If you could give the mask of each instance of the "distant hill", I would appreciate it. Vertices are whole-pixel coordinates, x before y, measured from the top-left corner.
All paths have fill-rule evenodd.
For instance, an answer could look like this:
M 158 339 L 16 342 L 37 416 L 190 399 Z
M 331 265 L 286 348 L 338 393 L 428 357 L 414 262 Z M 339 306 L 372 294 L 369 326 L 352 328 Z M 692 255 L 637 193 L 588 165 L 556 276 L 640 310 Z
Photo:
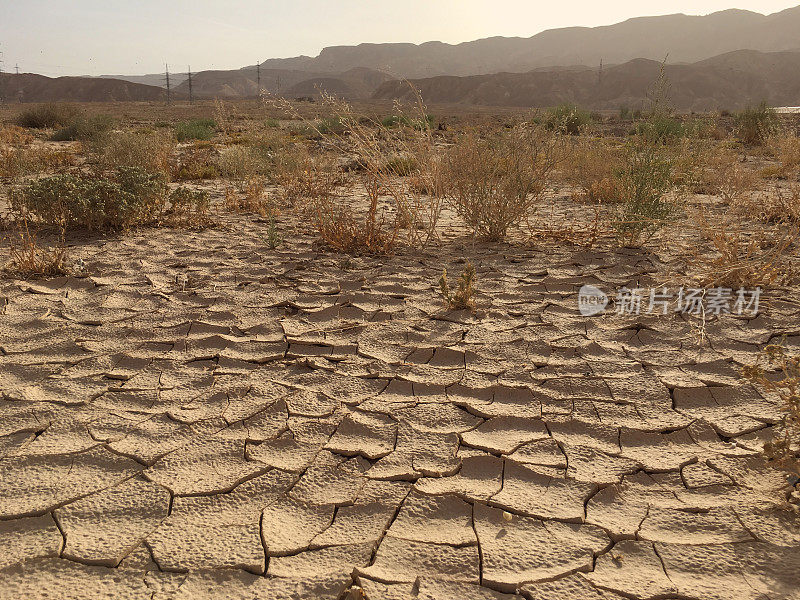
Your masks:
M 411 80 L 428 103 L 456 103 L 492 106 L 547 107 L 569 101 L 590 109 L 616 109 L 622 106 L 639 107 L 645 105 L 648 93 L 659 74 L 661 65 L 657 60 L 637 59 L 624 64 L 602 69 L 561 69 L 539 70 L 526 73 L 503 73 L 465 77 L 439 77 Z M 775 106 L 800 105 L 800 52 L 765 53 L 754 51 L 736 51 L 688 65 L 667 65 L 664 69 L 670 83 L 669 98 L 676 109 L 701 111 L 723 109 L 738 109 L 764 100 Z M 400 81 L 392 81 L 383 84 L 372 96 L 376 99 L 413 99 L 409 85 Z
M 390 75 L 369 69 L 357 68 L 341 73 L 318 73 L 289 69 L 273 69 L 261 68 L 261 88 L 274 94 L 288 96 L 313 96 L 321 89 L 346 98 L 368 98 L 382 84 L 391 79 Z M 222 97 L 226 98 L 253 97 L 258 95 L 258 75 L 255 67 L 229 71 L 202 71 L 192 77 L 193 94 L 198 97 Z M 176 88 L 178 92 L 188 94 L 188 80 Z
M 640 58 L 662 61 L 667 55 L 670 63 L 693 63 L 729 52 L 743 49 L 770 52 L 800 50 L 800 6 L 767 16 L 743 10 L 728 10 L 704 16 L 675 15 L 635 18 L 615 25 L 591 28 L 577 27 L 549 30 L 528 38 L 512 38 L 494 37 L 455 45 L 433 42 L 421 44 L 366 44 L 325 48 L 316 58 L 304 56 L 286 59 L 271 59 L 262 64 L 266 68 L 299 70 L 322 73 L 344 72 L 354 68 L 367 68 L 389 73 L 398 78 L 424 78 L 442 75 L 466 76 L 504 72 L 528 72 L 540 67 L 579 65 L 619 64 Z
M 64 77 L 52 78 L 35 74 L 18 74 L 0 73 L 0 96 L 7 102 L 50 102 L 63 101 L 86 102 L 125 101 L 152 101 L 166 99 L 166 91 L 158 87 L 139 84 L 120 80 L 84 77 Z
M 136 75 L 101 75 L 100 78 L 109 79 L 115 79 L 159 87 L 165 87 L 165 73 L 156 73 L 158 74 Z M 170 73 L 170 78 L 171 86 L 176 87 L 188 79 L 188 73 Z

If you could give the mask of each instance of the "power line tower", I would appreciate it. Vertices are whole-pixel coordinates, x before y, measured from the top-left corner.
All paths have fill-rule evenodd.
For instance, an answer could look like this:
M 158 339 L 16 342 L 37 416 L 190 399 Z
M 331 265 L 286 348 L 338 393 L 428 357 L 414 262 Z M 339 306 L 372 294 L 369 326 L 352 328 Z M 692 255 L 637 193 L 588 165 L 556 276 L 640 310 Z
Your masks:
M 192 77 L 191 66 L 189 66 L 188 69 L 188 82 L 189 96 L 189 100 L 190 104 L 193 103 L 193 90 Z
M 17 63 L 15 66 L 16 75 L 18 75 L 20 74 L 19 70 L 19 66 Z
M 171 95 L 170 76 L 168 64 L 165 65 L 166 71 L 166 78 L 165 76 L 167 95 L 167 104 L 171 104 Z

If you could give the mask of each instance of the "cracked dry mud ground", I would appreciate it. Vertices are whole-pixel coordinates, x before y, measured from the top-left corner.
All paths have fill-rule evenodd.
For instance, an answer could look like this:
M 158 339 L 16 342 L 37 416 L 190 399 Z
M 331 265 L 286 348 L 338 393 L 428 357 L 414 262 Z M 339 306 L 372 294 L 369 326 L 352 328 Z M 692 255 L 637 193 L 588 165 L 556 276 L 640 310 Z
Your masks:
M 773 299 L 757 319 L 727 318 L 707 324 L 708 345 L 698 346 L 692 324 L 681 316 L 581 318 L 576 309 L 577 288 L 588 282 L 610 289 L 661 284 L 656 258 L 637 251 L 583 251 L 569 248 L 469 247 L 478 272 L 479 314 L 444 312 L 434 286 L 443 265 L 458 273 L 457 250 L 386 258 L 349 258 L 316 251 L 306 235 L 273 252 L 263 245 L 264 225 L 234 218 L 229 230 L 139 232 L 89 243 L 81 248 L 89 276 L 32 282 L 2 281 L 0 334 L 0 598 L 284 599 L 289 598 L 605 600 L 667 598 L 707 600 L 800 598 L 800 520 L 779 502 L 786 478 L 765 465 L 758 452 L 780 414 L 776 403 L 740 381 L 737 368 L 782 333 L 796 350 L 800 317 L 797 298 Z

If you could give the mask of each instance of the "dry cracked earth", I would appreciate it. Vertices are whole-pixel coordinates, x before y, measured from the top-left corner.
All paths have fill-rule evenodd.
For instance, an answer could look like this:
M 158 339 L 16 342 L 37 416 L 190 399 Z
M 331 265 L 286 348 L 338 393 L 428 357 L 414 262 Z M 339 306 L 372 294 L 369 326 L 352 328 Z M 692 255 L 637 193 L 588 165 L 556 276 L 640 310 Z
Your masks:
M 386 258 L 346 257 L 318 251 L 304 235 L 272 252 L 263 243 L 266 224 L 233 218 L 229 227 L 196 232 L 149 231 L 87 241 L 73 251 L 85 264 L 85 275 L 51 280 L 0 282 L 0 598 L 119 599 L 453 599 L 605 600 L 671 598 L 709 600 L 800 598 L 800 517 L 785 504 L 786 476 L 766 466 L 759 452 L 780 415 L 777 403 L 741 381 L 739 371 L 767 342 L 787 333 L 789 346 L 800 346 L 798 298 L 773 298 L 757 319 L 726 318 L 706 324 L 707 343 L 699 344 L 695 324 L 681 315 L 583 318 L 576 311 L 577 289 L 588 282 L 609 289 L 660 284 L 658 260 L 643 252 L 481 246 Z M 478 268 L 478 313 L 445 311 L 434 286 L 444 265 L 457 274 L 460 253 L 467 252 Z

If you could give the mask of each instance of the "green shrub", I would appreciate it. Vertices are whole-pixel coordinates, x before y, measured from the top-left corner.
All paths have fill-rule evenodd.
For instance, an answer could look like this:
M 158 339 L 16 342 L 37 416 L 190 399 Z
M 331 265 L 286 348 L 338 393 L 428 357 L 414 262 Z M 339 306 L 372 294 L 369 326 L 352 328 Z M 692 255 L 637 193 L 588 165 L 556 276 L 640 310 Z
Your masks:
M 629 147 L 625 154 L 624 165 L 616 175 L 622 202 L 614 226 L 620 241 L 627 245 L 636 245 L 643 237 L 653 235 L 674 213 L 674 206 L 665 199 L 666 194 L 674 188 L 673 167 L 672 162 L 658 146 L 640 142 Z
M 111 130 L 114 124 L 113 118 L 109 115 L 97 115 L 87 119 L 82 115 L 78 115 L 70 124 L 54 133 L 51 138 L 52 141 L 90 141 L 95 139 Z
M 471 262 L 467 262 L 465 269 L 460 277 L 455 291 L 451 290 L 447 277 L 447 271 L 445 268 L 439 281 L 439 290 L 449 310 L 474 310 L 475 306 L 474 295 L 475 292 L 474 287 L 476 276 L 475 268 Z
M 748 107 L 743 111 L 736 114 L 734 118 L 737 136 L 744 143 L 748 145 L 764 145 L 768 138 L 778 132 L 779 128 L 779 121 L 777 115 L 773 109 L 767 106 L 766 102 L 762 102 L 761 104 L 755 107 Z
M 282 239 L 279 232 L 275 221 L 274 216 L 270 216 L 266 234 L 266 238 L 267 244 L 269 248 L 274 250 L 282 243 Z
M 34 181 L 12 194 L 12 210 L 33 218 L 43 224 L 64 227 L 85 227 L 93 230 L 123 228 L 152 221 L 163 209 L 166 191 L 166 183 L 161 177 L 136 168 L 123 168 L 118 171 L 115 180 L 100 178 L 81 178 L 70 175 L 58 175 Z
M 80 110 L 73 105 L 57 103 L 50 103 L 36 106 L 25 110 L 16 117 L 16 124 L 22 127 L 36 129 L 49 129 L 66 126 L 80 115 Z
M 635 129 L 637 135 L 641 136 L 647 142 L 653 144 L 669 144 L 674 142 L 683 137 L 685 130 L 683 124 L 678 120 L 663 112 L 654 112 L 647 117 L 643 122 L 638 123 Z
M 216 131 L 216 122 L 211 119 L 196 119 L 194 120 L 177 124 L 175 130 L 177 141 L 182 142 L 192 140 L 208 140 L 213 137 Z
M 545 119 L 545 125 L 548 129 L 561 131 L 573 135 L 578 135 L 593 121 L 590 113 L 581 109 L 575 104 L 565 103 L 549 109 Z
M 275 119 L 267 118 L 264 123 L 267 128 L 279 128 L 280 126 L 280 122 L 276 119 Z
M 168 190 L 166 178 L 162 173 L 154 173 L 139 167 L 120 167 L 117 170 L 115 179 L 123 191 L 133 195 L 149 206 L 157 206 L 164 201 L 163 199 Z

